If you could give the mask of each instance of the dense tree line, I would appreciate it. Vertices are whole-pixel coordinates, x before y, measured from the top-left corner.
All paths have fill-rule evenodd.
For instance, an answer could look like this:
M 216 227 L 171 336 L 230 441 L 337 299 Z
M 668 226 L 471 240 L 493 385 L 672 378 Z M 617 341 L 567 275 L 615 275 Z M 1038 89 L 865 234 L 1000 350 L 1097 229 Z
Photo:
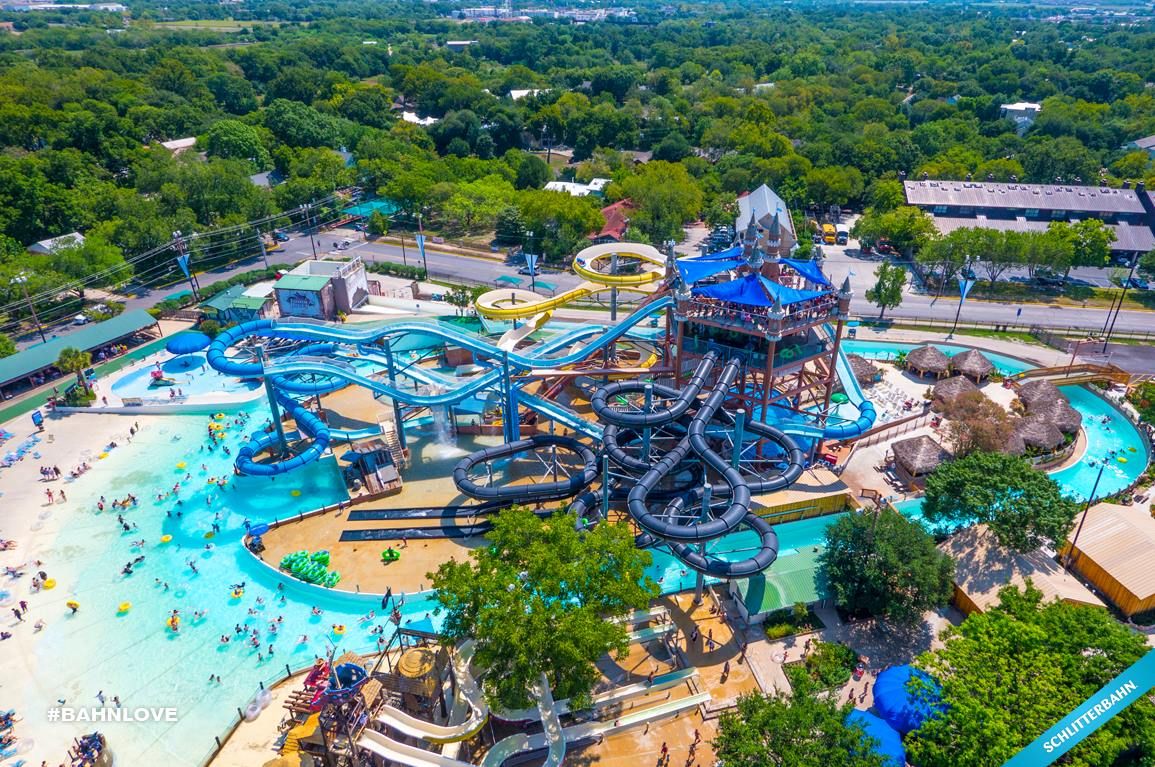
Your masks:
M 733 4 L 688 7 L 669 19 L 659 4 L 641 3 L 636 24 L 579 24 L 540 19 L 528 24 L 461 25 L 455 4 L 254 2 L 242 5 L 135 3 L 130 16 L 74 11 L 14 15 L 20 35 L 0 35 L 0 233 L 19 246 L 75 230 L 94 235 L 101 256 L 66 273 L 98 284 L 171 272 L 170 257 L 137 258 L 169 241 L 173 231 L 203 231 L 287 210 L 351 184 L 390 198 L 435 231 L 456 235 L 498 232 L 506 245 L 527 244 L 556 259 L 571 253 L 598 224 L 598 199 L 574 200 L 538 191 L 549 178 L 612 178 L 607 199 L 632 198 L 631 237 L 658 242 L 677 236 L 682 223 L 701 217 L 714 224 L 731 219 L 734 195 L 767 182 L 796 210 L 833 204 L 872 207 L 908 236 L 903 249 L 914 251 L 928 239 L 916 216 L 903 212 L 896 174 L 1031 180 L 1155 180 L 1147 154 L 1121 149 L 1126 141 L 1155 132 L 1155 99 L 1143 85 L 1155 77 L 1151 27 L 1107 27 L 1037 21 L 1022 11 L 805 5 L 769 10 Z M 1044 253 L 1047 264 L 1081 263 L 1067 244 L 1004 237 L 996 250 Z M 1025 136 L 999 115 L 1000 102 L 1041 100 L 1043 115 Z M 17 312 L 7 274 L 29 267 L 19 255 L 0 259 L 0 302 Z M 572 150 L 573 164 L 550 168 L 529 152 L 543 144 Z M 196 148 L 173 158 L 157 142 L 197 136 Z M 268 190 L 247 180 L 259 171 L 273 171 L 284 182 Z M 404 110 L 437 120 L 426 127 L 400 120 Z M 477 42 L 462 51 L 449 50 L 444 41 L 465 36 Z M 232 24 L 197 26 L 180 20 L 229 17 Z M 651 152 L 655 162 L 639 165 L 630 152 Z M 523 99 L 510 99 L 511 89 L 531 90 Z

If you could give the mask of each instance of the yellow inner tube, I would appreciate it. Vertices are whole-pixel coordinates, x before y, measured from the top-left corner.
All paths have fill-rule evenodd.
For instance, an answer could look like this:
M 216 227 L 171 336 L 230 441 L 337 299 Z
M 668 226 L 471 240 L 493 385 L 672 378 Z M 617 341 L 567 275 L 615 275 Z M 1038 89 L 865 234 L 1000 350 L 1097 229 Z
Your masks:
M 75 609 L 79 607 L 80 606 L 78 602 L 69 600 L 71 601 L 66 602 L 66 606 L 70 608 Z
M 343 635 L 346 629 L 344 625 L 336 625 L 333 629 L 333 633 L 339 635 Z
M 131 608 L 131 602 L 122 602 L 118 607 L 118 612 L 123 614 L 128 612 Z
M 232 591 L 232 598 L 237 599 L 242 598 L 244 591 L 241 589 L 237 589 Z
M 43 584 L 43 588 L 49 590 L 55 588 L 56 584 L 56 580 L 51 578 L 45 580 Z
M 164 534 L 166 535 L 162 535 L 160 539 L 161 543 L 166 543 L 171 541 L 172 540 L 172 536 L 168 534 Z
M 182 469 L 186 468 L 186 463 L 182 461 L 183 462 L 179 462 L 175 465 L 177 469 Z
M 1117 456 L 1117 461 L 1121 463 L 1127 463 L 1128 461 L 1127 457 L 1121 456 Z
M 291 495 L 295 497 L 297 497 L 301 495 L 301 491 L 299 489 L 295 489 L 291 491 Z

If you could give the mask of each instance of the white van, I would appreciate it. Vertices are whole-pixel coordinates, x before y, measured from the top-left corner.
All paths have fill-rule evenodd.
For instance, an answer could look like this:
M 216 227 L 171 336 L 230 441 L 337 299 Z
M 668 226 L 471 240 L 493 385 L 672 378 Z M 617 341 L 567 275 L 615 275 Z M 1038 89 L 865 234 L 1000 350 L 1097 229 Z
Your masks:
M 836 227 L 836 244 L 843 245 L 847 245 L 850 233 L 849 227 L 843 224 L 838 224 Z

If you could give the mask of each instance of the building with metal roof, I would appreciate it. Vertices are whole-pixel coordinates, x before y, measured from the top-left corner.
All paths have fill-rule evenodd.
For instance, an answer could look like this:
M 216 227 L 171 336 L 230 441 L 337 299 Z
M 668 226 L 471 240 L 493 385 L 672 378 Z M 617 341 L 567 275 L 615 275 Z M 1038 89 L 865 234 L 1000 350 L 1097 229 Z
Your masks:
M 738 214 L 735 220 L 735 232 L 743 232 L 750 222 L 752 214 L 757 224 L 764 228 L 769 226 L 777 212 L 781 226 L 787 229 L 792 240 L 797 240 L 796 231 L 786 202 L 765 184 L 752 191 L 738 198 Z
M 1109 503 L 1099 503 L 1075 519 L 1074 545 L 1064 547 L 1063 556 L 1072 556 L 1070 567 L 1088 580 L 1125 615 L 1155 610 L 1155 568 L 1152 564 L 1152 553 L 1155 549 L 1155 519 L 1141 509 Z
M 279 311 L 282 316 L 301 317 L 330 320 L 336 317 L 336 308 L 333 294 L 334 290 L 329 278 L 324 276 L 289 273 L 281 277 L 274 286 Z
M 938 216 L 969 218 L 984 215 L 989 219 L 1062 220 L 1097 218 L 1107 223 L 1147 224 L 1149 212 L 1142 195 L 1143 187 L 1127 188 L 1065 184 L 1034 184 L 947 180 L 908 180 L 903 181 L 906 202 Z
M 1001 219 L 979 216 L 967 218 L 947 216 L 934 216 L 934 223 L 939 232 L 945 235 L 959 229 L 974 228 L 985 228 L 1001 231 L 1032 232 L 1045 232 L 1051 222 L 1042 220 L 1012 219 Z M 1128 255 L 1145 253 L 1155 249 L 1155 235 L 1148 226 L 1125 223 L 1107 224 L 1115 235 L 1115 240 L 1111 244 L 1112 253 Z
M 137 334 L 147 331 L 160 335 L 160 330 L 156 319 L 143 309 L 131 310 L 105 321 L 84 326 L 64 336 L 53 337 L 44 343 L 36 345 L 0 360 L 0 391 L 26 380 L 29 385 L 37 385 L 44 382 L 36 380 L 50 368 L 54 368 L 61 351 L 66 348 L 76 348 L 85 351 L 95 351 L 110 344 L 122 342 Z

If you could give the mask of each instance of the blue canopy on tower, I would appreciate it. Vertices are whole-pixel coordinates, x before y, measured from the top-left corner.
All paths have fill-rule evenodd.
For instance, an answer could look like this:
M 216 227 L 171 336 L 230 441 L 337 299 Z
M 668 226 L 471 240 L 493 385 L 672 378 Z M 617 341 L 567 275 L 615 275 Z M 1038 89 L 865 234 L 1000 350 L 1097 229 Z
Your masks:
M 814 283 L 830 287 L 831 284 L 822 272 L 818 264 L 811 260 L 802 260 L 783 258 L 779 262 L 789 267 L 808 280 Z
M 929 675 L 908 665 L 891 667 L 879 674 L 873 688 L 874 706 L 885 722 L 904 735 L 919 728 L 928 720 L 941 714 L 945 709 L 941 701 L 941 689 Z M 913 678 L 919 680 L 912 683 Z
M 786 306 L 823 296 L 827 292 L 795 289 L 781 285 L 756 274 L 749 274 L 732 281 L 694 288 L 691 293 L 714 298 L 718 300 L 752 306 L 770 306 L 775 302 L 782 306 Z
M 721 272 L 734 269 L 745 262 L 739 258 L 732 258 L 728 259 L 678 259 L 677 268 L 685 284 L 692 285 L 700 280 L 705 279 Z
M 905 751 L 900 734 L 883 720 L 871 713 L 855 709 L 849 713 L 846 720 L 847 724 L 858 724 L 864 731 L 866 736 L 873 739 L 876 743 L 873 748 L 874 752 L 885 758 L 887 767 L 902 767 L 906 764 L 905 759 Z

